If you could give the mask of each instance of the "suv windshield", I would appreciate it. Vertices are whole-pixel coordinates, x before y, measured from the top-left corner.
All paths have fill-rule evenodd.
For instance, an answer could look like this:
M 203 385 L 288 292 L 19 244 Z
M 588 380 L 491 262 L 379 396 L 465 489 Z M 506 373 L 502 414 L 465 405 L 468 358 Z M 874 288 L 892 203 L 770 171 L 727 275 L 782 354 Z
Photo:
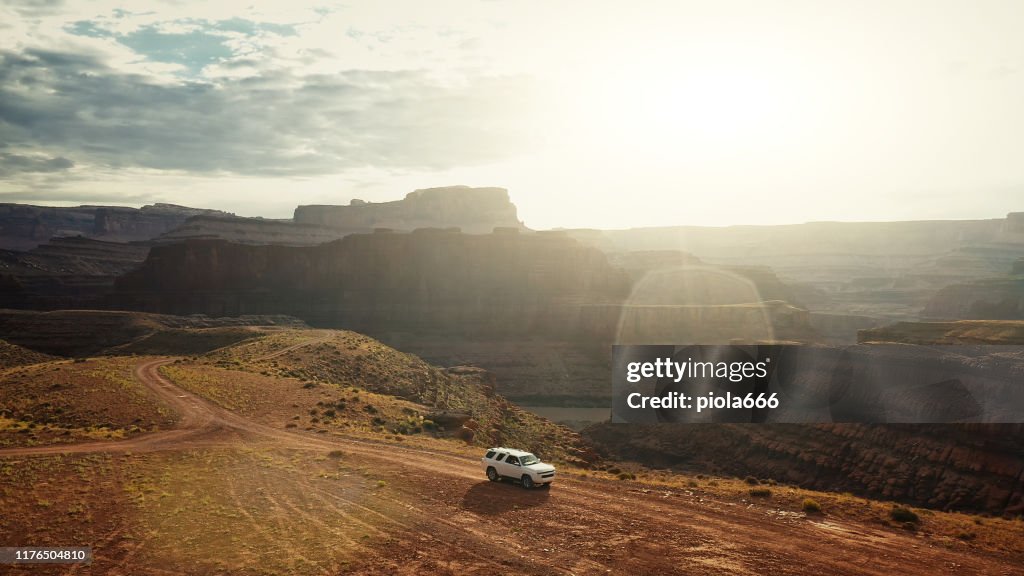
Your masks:
M 531 454 L 526 454 L 520 458 L 521 464 L 525 466 L 535 464 L 539 462 L 539 459 L 535 456 Z

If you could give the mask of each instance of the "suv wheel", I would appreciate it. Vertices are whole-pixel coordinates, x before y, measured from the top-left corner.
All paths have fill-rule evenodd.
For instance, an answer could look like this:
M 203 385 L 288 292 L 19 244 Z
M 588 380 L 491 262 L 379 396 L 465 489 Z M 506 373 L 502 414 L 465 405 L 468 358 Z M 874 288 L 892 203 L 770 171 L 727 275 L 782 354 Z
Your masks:
M 534 488 L 534 483 L 532 479 L 529 475 L 525 474 L 522 477 L 522 484 L 524 488 L 529 489 Z
M 488 467 L 486 471 L 487 476 L 490 481 L 494 482 L 499 480 L 500 478 L 496 471 L 495 467 Z

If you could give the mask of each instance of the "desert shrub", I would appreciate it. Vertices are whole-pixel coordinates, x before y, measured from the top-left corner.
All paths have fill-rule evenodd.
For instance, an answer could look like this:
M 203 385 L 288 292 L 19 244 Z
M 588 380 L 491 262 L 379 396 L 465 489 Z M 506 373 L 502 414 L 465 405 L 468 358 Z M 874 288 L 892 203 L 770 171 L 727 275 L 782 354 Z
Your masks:
M 418 419 L 411 417 L 397 423 L 393 426 L 393 433 L 405 435 L 416 434 L 422 431 Z
M 821 513 L 821 508 L 820 504 L 816 501 L 810 498 L 803 499 L 802 507 L 803 511 L 807 513 Z
M 375 414 L 379 411 L 373 406 L 374 405 L 368 404 L 364 406 L 364 411 L 371 414 Z
M 760 484 L 759 480 L 751 476 L 747 476 L 744 480 L 747 484 L 752 485 L 756 485 Z
M 771 490 L 768 488 L 752 488 L 748 491 L 751 497 L 762 498 L 769 498 L 771 495 Z
M 343 457 L 344 453 L 340 450 L 333 450 L 328 453 L 328 457 L 333 458 L 339 458 Z
M 894 506 L 890 512 L 890 516 L 894 521 L 908 523 L 916 523 L 920 521 L 918 515 L 908 508 L 901 506 Z
M 631 480 L 635 479 L 635 475 L 632 474 L 627 472 L 620 472 L 617 476 L 619 480 Z
M 976 533 L 969 531 L 962 531 L 957 534 L 957 538 L 961 540 L 968 541 L 972 540 L 976 538 Z
M 323 412 L 323 416 L 327 418 L 332 418 L 336 417 L 336 411 L 333 409 L 328 409 Z

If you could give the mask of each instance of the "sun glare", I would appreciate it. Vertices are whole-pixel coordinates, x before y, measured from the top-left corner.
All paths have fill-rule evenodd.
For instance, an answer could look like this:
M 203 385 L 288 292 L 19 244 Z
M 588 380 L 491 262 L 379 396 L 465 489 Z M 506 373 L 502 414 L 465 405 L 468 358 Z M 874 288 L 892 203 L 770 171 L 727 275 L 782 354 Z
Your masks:
M 792 89 L 800 83 L 779 63 L 765 62 L 764 58 L 753 60 L 708 49 L 703 57 L 684 57 L 668 52 L 623 54 L 601 67 L 599 73 L 587 74 L 576 82 L 578 92 L 573 95 L 575 121 L 584 125 L 592 146 L 620 155 L 625 152 L 651 159 L 673 159 L 684 153 L 688 158 L 727 158 L 780 145 L 800 127 Z

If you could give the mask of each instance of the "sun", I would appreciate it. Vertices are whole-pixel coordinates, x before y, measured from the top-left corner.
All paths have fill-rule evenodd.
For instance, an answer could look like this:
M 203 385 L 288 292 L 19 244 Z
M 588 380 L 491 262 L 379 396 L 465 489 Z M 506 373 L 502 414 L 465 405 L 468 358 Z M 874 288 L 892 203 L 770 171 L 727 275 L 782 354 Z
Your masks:
M 784 144 L 803 128 L 800 124 L 800 79 L 784 62 L 763 58 L 750 58 L 744 53 L 719 47 L 705 46 L 679 50 L 656 47 L 623 51 L 596 57 L 591 67 L 574 73 L 564 80 L 559 94 L 567 101 L 560 109 L 565 110 L 566 135 L 573 138 L 570 147 L 591 154 L 604 152 L 620 158 L 637 157 L 646 161 L 669 160 L 683 156 L 689 159 L 714 158 L 724 159 L 774 148 Z

